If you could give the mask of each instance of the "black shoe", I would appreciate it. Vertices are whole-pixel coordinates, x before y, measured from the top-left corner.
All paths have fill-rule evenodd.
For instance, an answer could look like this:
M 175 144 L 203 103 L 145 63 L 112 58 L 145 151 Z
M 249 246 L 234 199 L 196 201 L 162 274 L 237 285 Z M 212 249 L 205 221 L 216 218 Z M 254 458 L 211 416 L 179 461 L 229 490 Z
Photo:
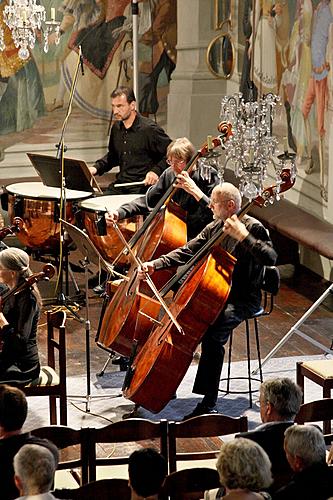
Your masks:
M 105 293 L 105 285 L 104 283 L 102 284 L 97 286 L 93 288 L 93 292 L 97 295 L 103 295 L 101 294 Z
M 99 273 L 96 274 L 88 279 L 88 288 L 93 288 L 99 285 L 100 282 Z
M 192 412 L 190 414 L 186 415 L 183 417 L 183 421 L 198 416 L 206 414 L 217 414 L 219 413 L 216 405 L 210 406 L 209 406 L 202 402 L 199 402 Z
M 128 363 L 130 358 L 122 356 L 118 355 L 120 356 L 115 356 L 112 360 L 112 364 L 115 365 L 119 365 L 124 363 Z

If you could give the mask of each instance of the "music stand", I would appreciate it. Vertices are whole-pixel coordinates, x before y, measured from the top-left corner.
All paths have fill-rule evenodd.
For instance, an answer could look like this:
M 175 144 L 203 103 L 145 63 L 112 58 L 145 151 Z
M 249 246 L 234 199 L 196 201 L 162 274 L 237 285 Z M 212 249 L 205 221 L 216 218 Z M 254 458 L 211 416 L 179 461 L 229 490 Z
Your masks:
M 94 193 L 95 190 L 102 192 L 95 178 L 91 173 L 86 163 L 82 160 L 68 158 L 64 158 L 64 170 L 65 184 L 67 189 L 89 192 Z M 62 188 L 61 170 L 60 159 L 52 156 L 33 153 L 26 153 L 35 169 L 46 186 L 53 187 Z
M 86 317 L 85 321 L 86 345 L 86 365 L 87 385 L 86 408 L 86 412 L 90 412 L 91 391 L 90 380 L 90 325 L 88 293 L 88 266 L 92 263 L 105 269 L 109 275 L 113 271 L 112 266 L 105 261 L 89 238 L 87 234 L 78 228 L 60 218 L 61 222 L 71 238 L 84 258 L 83 265 L 85 272 L 85 287 Z
M 56 157 L 35 153 L 26 153 L 35 169 L 39 175 L 44 185 L 51 187 L 59 188 L 59 192 L 63 194 L 63 198 L 64 202 L 63 211 L 60 215 L 64 220 L 66 212 L 66 190 L 69 189 L 93 194 L 96 191 L 101 192 L 100 188 L 85 162 L 81 160 L 67 158 L 63 158 L 64 164 L 64 187 L 62 184 L 62 170 L 61 159 Z M 57 303 L 66 306 L 76 319 L 80 320 L 80 318 L 73 309 L 69 305 L 63 290 L 64 286 L 63 271 L 62 263 L 60 263 L 60 274 L 59 287 L 57 297 Z M 68 295 L 68 270 L 70 269 L 68 261 L 68 250 L 66 249 L 64 262 L 67 281 L 66 282 L 66 291 Z M 67 238 L 64 235 L 64 240 Z

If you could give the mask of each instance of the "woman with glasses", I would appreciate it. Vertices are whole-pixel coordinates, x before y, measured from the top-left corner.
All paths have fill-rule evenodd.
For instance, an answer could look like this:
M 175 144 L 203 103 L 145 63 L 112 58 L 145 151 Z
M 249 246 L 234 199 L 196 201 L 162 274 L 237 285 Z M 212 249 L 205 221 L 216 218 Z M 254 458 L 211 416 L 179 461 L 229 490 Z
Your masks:
M 139 197 L 133 201 L 120 206 L 117 210 L 106 213 L 105 217 L 107 224 L 111 225 L 113 222 L 138 215 L 147 215 L 155 206 L 172 184 L 177 188 L 172 200 L 187 212 L 186 225 L 187 223 L 187 240 L 195 237 L 212 219 L 212 213 L 209 207 L 209 199 L 214 186 L 218 184 L 219 180 L 216 169 L 209 166 L 197 167 L 189 174 L 183 170 L 186 165 L 195 153 L 195 149 L 193 145 L 187 138 L 183 137 L 171 142 L 167 149 L 167 162 L 169 166 L 161 175 L 157 183 L 149 188 L 145 196 Z

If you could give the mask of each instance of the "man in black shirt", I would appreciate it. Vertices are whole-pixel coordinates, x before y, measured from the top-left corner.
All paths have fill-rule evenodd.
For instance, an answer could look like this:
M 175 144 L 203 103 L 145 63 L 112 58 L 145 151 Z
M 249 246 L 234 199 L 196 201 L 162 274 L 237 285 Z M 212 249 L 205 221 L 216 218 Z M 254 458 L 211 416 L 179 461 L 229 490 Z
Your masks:
M 119 172 L 116 176 L 116 181 L 108 186 L 106 194 L 121 194 L 144 193 L 149 185 L 155 184 L 161 174 L 166 168 L 166 149 L 171 140 L 163 130 L 153 121 L 136 113 L 136 102 L 133 90 L 127 87 L 118 87 L 111 93 L 113 117 L 117 120 L 112 127 L 110 137 L 107 154 L 90 168 L 91 173 L 101 175 L 109 171 L 114 167 L 119 166 Z M 114 184 L 142 182 L 144 184 L 115 187 Z
M 224 347 L 233 329 L 246 319 L 259 310 L 261 301 L 261 284 L 264 265 L 274 265 L 277 256 L 267 231 L 259 221 L 245 214 L 241 222 L 236 215 L 241 207 L 241 196 L 237 188 L 229 183 L 225 182 L 213 189 L 209 205 L 212 211 L 215 220 L 206 226 L 197 237 L 188 242 L 185 246 L 172 251 L 152 261 L 144 263 L 139 273 L 139 278 L 144 278 L 146 273 L 153 274 L 153 272 L 161 269 L 185 264 L 223 227 L 226 236 L 221 243 L 222 248 L 231 254 L 237 259 L 232 276 L 232 283 L 228 299 L 225 306 L 213 324 L 209 326 L 202 339 L 202 351 L 194 385 L 193 392 L 205 396 L 202 400 L 187 418 L 207 413 L 217 413 L 216 405 L 224 356 Z
M 44 446 L 50 450 L 55 458 L 55 462 L 58 463 L 58 451 L 55 445 L 49 441 L 32 435 L 28 432 L 23 433 L 22 428 L 27 416 L 27 401 L 25 395 L 20 389 L 4 384 L 0 386 L 0 475 L 1 494 L 0 495 L 2 500 L 9 500 L 17 498 L 19 493 L 14 481 L 14 477 L 13 458 L 22 446 L 26 444 L 36 444 Z

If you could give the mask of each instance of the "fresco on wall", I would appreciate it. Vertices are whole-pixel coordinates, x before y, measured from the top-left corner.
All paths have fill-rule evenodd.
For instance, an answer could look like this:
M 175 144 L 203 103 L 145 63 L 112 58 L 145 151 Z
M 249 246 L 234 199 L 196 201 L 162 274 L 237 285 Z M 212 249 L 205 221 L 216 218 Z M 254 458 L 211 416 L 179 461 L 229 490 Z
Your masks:
M 293 0 L 277 2 L 273 0 L 245 0 L 242 23 L 246 42 L 240 90 L 247 96 L 248 83 L 252 75 L 256 93 L 260 95 L 270 92 L 280 95 L 284 110 L 284 118 L 289 147 L 297 153 L 297 165 L 304 169 L 307 176 L 319 170 L 320 193 L 323 200 L 327 201 L 327 122 L 329 118 L 328 108 L 329 98 L 332 94 L 332 75 L 333 53 L 332 49 L 333 37 L 333 6 L 330 0 Z
M 36 44 L 27 61 L 21 61 L 12 40 L 10 31 L 4 24 L 1 13 L 8 0 L 0 0 L 0 22 L 5 31 L 6 50 L 0 53 L 0 147 L 4 148 L 20 140 L 38 142 L 31 137 L 37 129 L 39 142 L 54 141 L 50 136 L 51 129 L 60 128 L 65 115 L 68 98 L 79 63 L 78 46 L 82 46 L 84 77 L 79 69 L 74 100 L 75 135 L 83 137 L 86 123 L 102 124 L 98 129 L 103 136 L 107 135 L 111 116 L 111 91 L 118 85 L 133 85 L 132 64 L 133 60 L 132 43 L 132 17 L 130 0 L 41 0 L 41 4 L 45 6 L 48 19 L 53 6 L 56 10 L 56 20 L 60 22 L 60 44 L 55 46 L 55 34 L 49 35 L 49 52 L 44 53 L 42 40 Z M 139 80 L 140 110 L 146 114 L 157 115 L 157 120 L 162 122 L 166 114 L 166 99 L 170 78 L 176 62 L 176 0 L 141 0 L 139 4 Z M 94 135 L 94 140 L 104 138 Z

